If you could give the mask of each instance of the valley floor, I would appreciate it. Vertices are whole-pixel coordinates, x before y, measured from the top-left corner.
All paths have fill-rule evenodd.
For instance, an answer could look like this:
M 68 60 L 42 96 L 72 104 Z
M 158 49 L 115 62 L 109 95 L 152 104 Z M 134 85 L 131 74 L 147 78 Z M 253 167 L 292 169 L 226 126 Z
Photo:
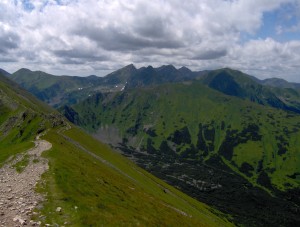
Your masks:
M 31 216 L 35 213 L 33 211 L 43 198 L 41 195 L 35 192 L 35 187 L 44 172 L 49 168 L 47 159 L 41 157 L 41 152 L 48 150 L 52 147 L 52 144 L 44 140 L 37 138 L 35 142 L 35 147 L 7 162 L 0 170 L 0 226 L 15 226 L 24 225 L 35 226 L 39 224 L 38 222 L 31 221 Z

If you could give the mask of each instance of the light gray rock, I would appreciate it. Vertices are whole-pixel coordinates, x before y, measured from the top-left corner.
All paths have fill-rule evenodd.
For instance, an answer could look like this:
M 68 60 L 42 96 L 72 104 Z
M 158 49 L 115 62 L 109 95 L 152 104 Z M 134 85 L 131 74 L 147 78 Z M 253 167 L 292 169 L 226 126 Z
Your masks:
M 62 212 L 62 208 L 61 207 L 57 207 L 56 210 L 56 212 L 61 213 Z

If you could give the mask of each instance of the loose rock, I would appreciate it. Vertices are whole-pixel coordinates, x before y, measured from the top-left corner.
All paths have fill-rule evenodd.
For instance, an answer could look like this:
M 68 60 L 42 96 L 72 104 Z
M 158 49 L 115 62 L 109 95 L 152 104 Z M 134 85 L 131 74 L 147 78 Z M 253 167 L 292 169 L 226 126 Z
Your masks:
M 35 147 L 27 151 L 29 158 L 29 165 L 19 174 L 12 166 L 23 158 L 24 154 L 19 156 L 3 166 L 0 170 L 0 216 L 1 224 L 4 226 L 20 226 L 24 225 L 35 226 L 39 224 L 36 222 L 29 222 L 31 213 L 37 204 L 43 201 L 43 197 L 39 194 L 36 193 L 34 189 L 36 184 L 40 179 L 41 175 L 48 169 L 48 164 L 47 160 L 41 157 L 41 153 L 46 150 L 50 149 L 52 145 L 48 142 L 43 140 L 35 140 Z M 38 162 L 33 163 L 33 158 L 41 160 Z
M 56 210 L 56 212 L 61 213 L 62 209 L 61 207 L 57 207 Z

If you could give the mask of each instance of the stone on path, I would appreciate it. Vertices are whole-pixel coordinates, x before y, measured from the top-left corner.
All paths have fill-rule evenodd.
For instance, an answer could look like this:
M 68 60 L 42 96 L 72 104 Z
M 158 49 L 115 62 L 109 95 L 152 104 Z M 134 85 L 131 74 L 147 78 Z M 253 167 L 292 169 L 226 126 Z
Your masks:
M 38 226 L 40 222 L 30 222 L 35 207 L 44 200 L 43 196 L 35 192 L 35 186 L 40 179 L 42 174 L 48 169 L 48 161 L 40 156 L 42 152 L 51 148 L 51 143 L 43 140 L 36 140 L 35 142 L 36 146 L 25 153 L 18 155 L 15 159 L 11 159 L 4 165 L 0 169 L 0 226 L 21 226 L 25 225 L 30 226 Z M 29 163 L 20 174 L 17 170 L 12 166 L 22 159 L 26 153 L 29 157 Z M 33 159 L 39 159 L 39 162 L 33 162 Z

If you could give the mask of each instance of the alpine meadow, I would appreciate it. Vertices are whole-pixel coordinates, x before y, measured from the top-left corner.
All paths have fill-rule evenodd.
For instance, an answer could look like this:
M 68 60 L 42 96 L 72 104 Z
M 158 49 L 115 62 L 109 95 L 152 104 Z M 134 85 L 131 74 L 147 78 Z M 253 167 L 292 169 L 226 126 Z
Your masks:
M 300 47 L 300 0 L 262 0 L 258 2 L 250 0 L 192 0 L 188 1 L 104 0 L 53 0 L 1 0 L 0 5 L 0 226 L 200 226 L 291 227 L 300 226 L 300 81 L 299 77 Z

